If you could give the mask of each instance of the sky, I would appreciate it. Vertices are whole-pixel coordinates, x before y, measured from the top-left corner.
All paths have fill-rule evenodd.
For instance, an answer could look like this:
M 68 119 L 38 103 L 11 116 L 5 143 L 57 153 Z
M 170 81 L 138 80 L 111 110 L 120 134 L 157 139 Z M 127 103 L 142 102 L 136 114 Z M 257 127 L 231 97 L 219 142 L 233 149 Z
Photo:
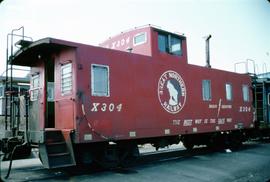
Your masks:
M 13 29 L 24 26 L 26 36 L 30 36 L 35 40 L 50 37 L 93 45 L 97 45 L 111 36 L 117 35 L 122 31 L 143 25 L 150 24 L 156 25 L 168 31 L 184 33 L 187 37 L 188 59 L 188 63 L 205 66 L 205 42 L 203 37 L 210 34 L 212 35 L 210 42 L 210 60 L 213 68 L 222 69 L 230 71 L 234 71 L 234 63 L 245 61 L 250 58 L 255 61 L 256 73 L 261 73 L 266 71 L 270 71 L 270 3 L 266 0 L 112 0 L 100 0 L 96 1 L 88 0 L 18 0 L 4 0 L 0 5 L 0 75 L 5 71 L 7 34 Z M 236 71 L 243 71 L 244 65 L 239 64 Z M 249 63 L 249 71 L 255 70 L 250 61 Z

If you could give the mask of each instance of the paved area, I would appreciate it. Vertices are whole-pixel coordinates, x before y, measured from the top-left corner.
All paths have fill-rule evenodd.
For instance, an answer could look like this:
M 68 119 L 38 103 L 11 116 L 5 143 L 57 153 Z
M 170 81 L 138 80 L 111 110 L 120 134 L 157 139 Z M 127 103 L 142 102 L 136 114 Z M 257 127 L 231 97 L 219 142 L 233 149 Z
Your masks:
M 195 182 L 199 181 L 208 182 L 215 181 L 252 182 L 265 182 L 270 180 L 270 143 L 250 143 L 245 145 L 240 150 L 234 151 L 227 150 L 189 157 L 182 157 L 159 161 L 156 161 L 126 169 L 92 172 L 87 170 L 77 171 L 50 170 L 44 169 L 38 159 L 16 160 L 14 163 L 10 178 L 5 181 L 78 181 L 83 182 L 83 181 L 106 182 L 110 181 L 117 182 L 138 182 L 136 181 L 145 182 L 153 181 L 157 182 L 161 181 L 174 182 Z M 8 163 L 6 162 L 2 162 L 2 178 L 6 174 Z

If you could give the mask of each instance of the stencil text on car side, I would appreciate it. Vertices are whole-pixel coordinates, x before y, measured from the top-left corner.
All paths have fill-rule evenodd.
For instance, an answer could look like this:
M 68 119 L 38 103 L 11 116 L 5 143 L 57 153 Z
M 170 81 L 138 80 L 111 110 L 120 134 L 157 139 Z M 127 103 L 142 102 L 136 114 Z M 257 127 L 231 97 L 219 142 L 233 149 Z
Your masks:
M 121 112 L 122 110 L 122 103 L 118 104 L 112 103 L 107 104 L 109 103 L 92 103 L 91 111 L 94 112 L 100 112 L 98 111 L 105 112 L 107 111 L 112 112 Z

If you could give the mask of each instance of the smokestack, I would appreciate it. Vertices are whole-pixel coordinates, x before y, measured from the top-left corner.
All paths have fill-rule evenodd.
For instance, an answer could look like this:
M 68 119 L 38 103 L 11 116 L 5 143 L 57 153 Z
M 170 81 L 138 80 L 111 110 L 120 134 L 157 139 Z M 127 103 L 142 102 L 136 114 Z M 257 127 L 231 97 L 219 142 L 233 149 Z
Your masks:
M 206 58 L 206 66 L 207 68 L 211 68 L 210 61 L 210 51 L 209 47 L 211 35 L 209 35 L 205 37 L 205 41 L 206 45 L 205 43 Z

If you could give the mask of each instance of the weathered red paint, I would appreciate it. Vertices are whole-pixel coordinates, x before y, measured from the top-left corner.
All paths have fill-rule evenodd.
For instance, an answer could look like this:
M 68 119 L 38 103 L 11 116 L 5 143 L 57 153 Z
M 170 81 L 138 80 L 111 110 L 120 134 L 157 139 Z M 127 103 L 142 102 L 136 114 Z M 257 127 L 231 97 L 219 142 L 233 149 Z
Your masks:
M 186 39 L 182 36 L 182 44 L 183 56 L 176 56 L 159 52 L 157 41 L 157 29 L 152 27 L 148 27 L 124 33 L 105 42 L 100 45 L 105 46 L 119 40 L 121 45 L 121 40 L 129 35 L 132 43 L 132 37 L 141 32 L 147 32 L 147 41 L 145 44 L 133 47 L 133 53 L 126 52 L 126 48 L 132 46 L 131 43 L 114 50 L 69 42 L 55 39 L 50 39 L 46 46 L 56 46 L 57 50 L 53 48 L 50 57 L 54 58 L 55 64 L 55 127 L 61 129 L 74 129 L 76 133 L 75 142 L 79 143 L 100 141 L 105 139 L 99 135 L 118 140 L 176 135 L 234 130 L 239 129 L 235 126 L 246 128 L 252 127 L 253 112 L 251 100 L 252 97 L 250 89 L 249 94 L 250 102 L 244 102 L 242 98 L 242 84 L 251 87 L 251 80 L 248 75 L 238 74 L 226 71 L 192 65 L 187 63 L 187 56 Z M 161 75 L 168 70 L 171 70 L 178 73 L 184 81 L 186 88 L 186 96 L 185 104 L 179 112 L 174 114 L 167 112 L 162 106 L 159 100 L 158 91 L 158 85 Z M 99 97 L 91 95 L 91 64 L 109 65 L 110 97 Z M 73 71 L 73 86 L 72 93 L 68 95 L 61 95 L 60 90 L 60 65 L 67 61 L 71 62 Z M 202 80 L 211 80 L 212 91 L 212 99 L 209 101 L 203 101 L 202 96 Z M 225 84 L 232 83 L 233 97 L 232 101 L 226 101 Z M 99 103 L 97 112 L 91 111 L 94 103 Z M 92 140 L 84 140 L 85 134 L 92 134 Z M 42 44 L 38 44 L 32 48 L 43 50 Z M 241 107 L 248 108 L 245 112 L 240 112 Z M 101 111 L 101 106 L 105 106 L 106 103 L 106 111 Z M 117 111 L 116 107 L 121 104 L 121 111 Z M 114 108 L 111 112 L 108 108 L 113 104 Z M 41 126 L 45 118 L 40 118 Z M 17 58 L 17 64 L 20 64 L 21 59 Z M 41 112 L 44 112 L 44 108 L 40 106 Z M 83 114 L 83 107 L 85 111 L 85 117 Z M 39 67 L 42 73 L 42 65 Z

